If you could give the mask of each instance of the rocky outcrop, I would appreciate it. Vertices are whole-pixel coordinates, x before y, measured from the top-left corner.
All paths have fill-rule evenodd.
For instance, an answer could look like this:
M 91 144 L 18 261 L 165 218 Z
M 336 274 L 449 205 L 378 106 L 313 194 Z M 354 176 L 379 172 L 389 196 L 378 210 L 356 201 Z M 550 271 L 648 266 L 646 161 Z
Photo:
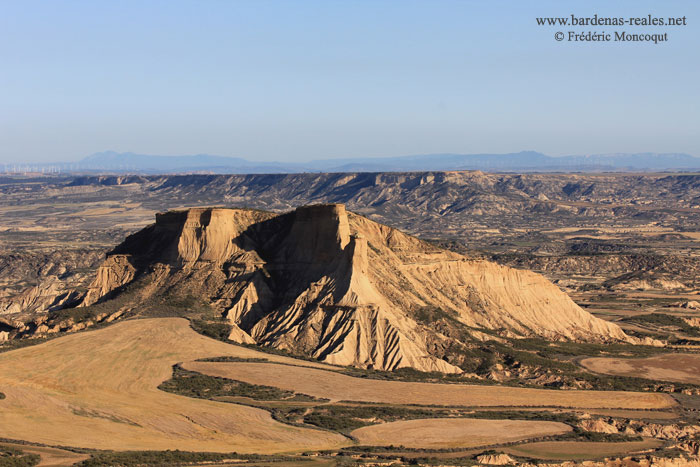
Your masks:
M 700 426 L 689 424 L 665 424 L 655 423 L 638 420 L 618 420 L 610 418 L 593 418 L 589 419 L 585 419 L 579 422 L 579 427 L 587 431 L 612 434 L 621 433 L 632 436 L 639 436 L 667 440 L 679 440 L 694 439 L 700 432 Z
M 102 298 L 108 296 L 111 292 L 133 280 L 136 271 L 129 261 L 129 256 L 115 254 L 108 257 L 98 270 L 96 279 L 90 284 L 87 292 L 80 306 L 88 306 L 93 304 Z
M 46 251 L 40 249 L 35 251 L 0 252 L 0 316 L 4 315 L 12 319 L 27 321 L 44 314 L 67 306 L 73 306 L 81 300 L 84 294 L 81 290 L 93 279 L 94 272 L 104 257 L 104 251 L 92 249 L 62 249 Z
M 484 454 L 477 456 L 475 460 L 480 464 L 487 465 L 514 465 L 516 462 L 516 460 L 507 454 L 501 453 L 497 454 Z
M 424 320 L 426 309 L 467 331 L 467 339 L 484 340 L 482 329 L 505 336 L 540 336 L 557 340 L 620 341 L 629 339 L 617 326 L 591 316 L 541 275 L 466 257 L 437 248 L 397 230 L 346 211 L 343 204 L 306 206 L 281 215 L 246 209 L 202 208 L 158 214 L 156 223 L 131 236 L 109 254 L 88 291 L 84 305 L 107 298 L 138 278 L 148 278 L 148 294 L 195 296 L 216 307 L 231 323 L 230 339 L 239 342 L 256 343 L 311 356 L 329 363 L 387 370 L 410 367 L 425 371 L 461 372 L 436 351 L 455 339 Z

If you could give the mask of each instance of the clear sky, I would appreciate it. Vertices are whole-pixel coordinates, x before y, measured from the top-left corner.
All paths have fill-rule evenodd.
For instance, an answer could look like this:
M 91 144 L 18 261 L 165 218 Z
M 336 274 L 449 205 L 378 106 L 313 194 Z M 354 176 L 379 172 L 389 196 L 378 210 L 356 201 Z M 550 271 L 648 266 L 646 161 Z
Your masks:
M 0 163 L 77 160 L 97 151 L 111 150 L 153 154 L 215 154 L 259 160 L 302 161 L 319 158 L 388 156 L 431 153 L 493 153 L 535 150 L 552 155 L 623 152 L 686 152 L 700 157 L 700 1 L 584 1 L 298 0 L 294 1 L 176 0 L 62 1 L 0 0 Z M 580 16 L 687 16 L 687 27 L 537 27 L 536 16 Z M 553 40 L 557 30 L 669 33 L 666 43 L 573 43 Z

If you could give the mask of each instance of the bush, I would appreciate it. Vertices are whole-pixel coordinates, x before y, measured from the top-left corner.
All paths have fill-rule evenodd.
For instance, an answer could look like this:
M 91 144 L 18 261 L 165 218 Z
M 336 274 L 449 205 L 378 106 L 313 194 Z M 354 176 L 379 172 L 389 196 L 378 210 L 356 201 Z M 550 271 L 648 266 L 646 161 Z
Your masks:
M 192 328 L 197 332 L 208 337 L 225 342 L 230 343 L 228 337 L 231 331 L 231 328 L 229 324 L 220 321 L 216 322 L 196 319 L 192 319 L 190 322 Z

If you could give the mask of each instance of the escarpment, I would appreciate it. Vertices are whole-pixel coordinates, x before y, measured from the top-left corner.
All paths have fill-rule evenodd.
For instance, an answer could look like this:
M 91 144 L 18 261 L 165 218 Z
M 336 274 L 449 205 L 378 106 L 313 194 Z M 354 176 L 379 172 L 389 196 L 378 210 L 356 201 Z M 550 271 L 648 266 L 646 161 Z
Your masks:
M 131 282 L 146 279 L 143 295 L 194 296 L 210 305 L 231 323 L 230 339 L 238 342 L 255 343 L 310 356 L 329 363 L 387 370 L 409 367 L 424 371 L 461 372 L 457 366 L 448 362 L 442 350 L 463 339 L 484 340 L 484 332 L 512 337 L 540 336 L 554 340 L 609 341 L 629 340 L 617 325 L 593 317 L 542 276 L 438 249 L 420 240 L 345 210 L 344 204 L 304 206 L 284 215 L 244 209 L 201 208 L 157 214 L 156 223 L 133 235 L 108 254 L 84 300 L 84 306 L 111 298 Z M 444 323 L 452 323 L 462 331 L 459 337 L 425 318 L 438 315 Z

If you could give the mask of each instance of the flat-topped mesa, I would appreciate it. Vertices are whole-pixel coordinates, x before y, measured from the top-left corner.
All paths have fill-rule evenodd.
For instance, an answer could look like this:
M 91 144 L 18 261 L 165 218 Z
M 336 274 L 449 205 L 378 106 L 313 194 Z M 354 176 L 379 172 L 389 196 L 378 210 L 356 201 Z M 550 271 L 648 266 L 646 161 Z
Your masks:
M 576 305 L 568 296 L 540 275 L 469 258 L 437 248 L 397 230 L 346 211 L 343 204 L 324 204 L 302 207 L 282 215 L 246 209 L 200 208 L 157 214 L 156 223 L 131 236 L 109 254 L 82 304 L 87 305 L 119 293 L 121 286 L 144 279 L 131 290 L 141 290 L 139 300 L 146 301 L 150 297 L 193 296 L 203 300 L 230 322 L 230 340 L 276 347 L 336 364 L 388 370 L 409 367 L 424 371 L 459 372 L 463 355 L 454 350 L 482 341 L 495 332 L 504 338 L 540 336 L 548 339 L 605 342 L 632 341 L 617 325 L 597 318 Z

